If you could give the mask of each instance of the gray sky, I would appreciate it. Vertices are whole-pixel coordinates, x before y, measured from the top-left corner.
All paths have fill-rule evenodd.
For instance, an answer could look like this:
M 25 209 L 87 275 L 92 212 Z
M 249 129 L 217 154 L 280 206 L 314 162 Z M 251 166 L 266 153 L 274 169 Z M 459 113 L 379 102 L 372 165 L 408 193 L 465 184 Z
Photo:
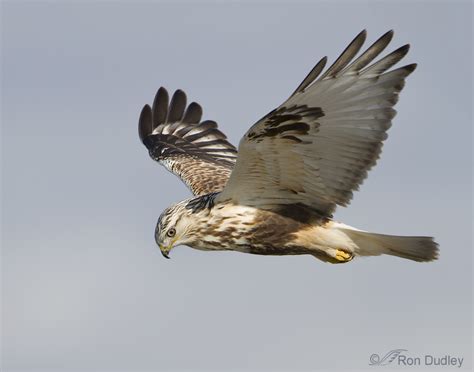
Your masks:
M 472 217 L 471 213 L 472 161 L 472 5 L 468 2 L 377 2 L 233 3 L 229 5 L 210 3 L 17 2 L 2 2 L 2 322 L 3 370 L 27 369 L 60 370 L 269 370 L 366 369 L 370 355 L 402 347 L 412 355 L 464 356 L 464 368 L 472 364 Z M 435 236 L 441 248 L 441 260 L 424 265 L 391 257 L 358 259 L 347 265 L 328 265 L 309 257 L 262 257 L 229 252 L 210 253 L 179 247 L 172 252 L 172 260 L 163 260 L 152 236 L 157 218 L 166 206 L 190 195 L 181 182 L 151 160 L 138 138 L 137 121 L 142 104 L 151 103 L 158 86 L 186 90 L 189 99 L 202 103 L 205 118 L 216 120 L 235 145 L 252 123 L 285 100 L 322 55 L 333 60 L 362 28 L 367 28 L 369 44 L 390 28 L 396 29 L 391 49 L 408 42 L 413 45 L 405 63 L 419 62 L 418 70 L 408 79 L 382 158 L 348 208 L 337 210 L 336 219 L 366 230 L 390 234 Z

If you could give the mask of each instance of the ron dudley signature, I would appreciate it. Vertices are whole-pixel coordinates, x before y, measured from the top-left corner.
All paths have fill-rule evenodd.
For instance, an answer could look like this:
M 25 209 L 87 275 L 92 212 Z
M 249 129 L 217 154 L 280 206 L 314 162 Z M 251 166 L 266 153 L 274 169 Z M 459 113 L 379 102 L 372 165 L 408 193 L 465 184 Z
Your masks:
M 374 366 L 396 365 L 399 366 L 437 366 L 456 367 L 461 368 L 465 358 L 448 355 L 438 356 L 427 354 L 420 356 L 416 356 L 410 355 L 406 349 L 393 349 L 381 357 L 379 354 L 372 354 L 369 359 L 369 365 Z

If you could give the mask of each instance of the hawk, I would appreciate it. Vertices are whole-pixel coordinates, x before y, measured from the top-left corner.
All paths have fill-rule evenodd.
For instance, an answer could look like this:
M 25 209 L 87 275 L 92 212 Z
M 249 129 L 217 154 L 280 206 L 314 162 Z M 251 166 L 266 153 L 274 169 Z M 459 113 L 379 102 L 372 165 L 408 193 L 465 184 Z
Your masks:
M 159 88 L 152 106 L 144 105 L 139 120 L 139 136 L 152 158 L 183 180 L 195 196 L 169 207 L 159 217 L 155 231 L 155 239 L 164 257 L 169 258 L 170 249 L 178 245 L 187 245 L 193 248 L 207 251 L 228 250 L 263 255 L 311 255 L 328 263 L 347 263 L 357 256 L 392 255 L 419 262 L 435 260 L 438 256 L 438 246 L 431 237 L 392 236 L 363 231 L 333 220 L 332 215 L 337 206 L 347 206 L 369 171 L 376 163 L 396 112 L 393 108 L 405 83 L 405 78 L 415 70 L 416 64 L 390 69 L 408 53 L 409 45 L 404 45 L 374 62 L 391 41 L 394 31 L 388 31 L 355 59 L 366 38 L 366 30 L 358 34 L 331 66 L 325 70 L 327 58 L 322 58 L 285 102 L 256 122 L 241 139 L 238 150 L 230 143 L 214 121 L 202 119 L 202 107 L 194 101 L 188 105 L 185 93 L 178 89 L 169 101 L 167 89 Z

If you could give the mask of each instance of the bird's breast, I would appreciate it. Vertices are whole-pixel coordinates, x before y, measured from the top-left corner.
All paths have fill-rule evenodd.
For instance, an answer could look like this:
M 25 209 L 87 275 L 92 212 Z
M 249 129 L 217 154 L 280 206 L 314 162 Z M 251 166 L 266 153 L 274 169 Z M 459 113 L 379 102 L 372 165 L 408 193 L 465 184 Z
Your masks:
M 201 226 L 197 233 L 198 237 L 193 247 L 198 249 L 209 250 L 235 250 L 254 253 L 265 252 L 274 252 L 268 254 L 273 254 L 280 249 L 291 246 L 296 237 L 297 233 L 308 226 L 291 218 L 286 217 L 274 212 L 262 210 L 256 208 L 245 206 L 229 204 L 217 204 L 211 210 L 207 217 L 203 219 Z

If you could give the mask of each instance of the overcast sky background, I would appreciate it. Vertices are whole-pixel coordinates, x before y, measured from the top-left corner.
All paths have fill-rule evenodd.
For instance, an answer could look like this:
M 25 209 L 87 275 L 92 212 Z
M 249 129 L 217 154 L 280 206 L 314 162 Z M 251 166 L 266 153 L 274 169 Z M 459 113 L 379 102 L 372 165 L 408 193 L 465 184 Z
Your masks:
M 3 2 L 2 7 L 2 365 L 4 370 L 268 370 L 366 369 L 371 355 L 403 347 L 410 355 L 463 356 L 466 369 L 472 367 L 472 123 L 472 6 L 470 2 L 377 2 L 233 3 L 228 5 L 212 3 Z M 151 103 L 158 86 L 186 90 L 189 99 L 202 103 L 205 118 L 216 120 L 234 144 L 256 120 L 281 103 L 291 93 L 317 61 L 326 54 L 332 62 L 362 28 L 368 28 L 368 45 L 390 28 L 396 31 L 390 50 L 409 42 L 413 46 L 404 63 L 420 63 L 402 94 L 382 158 L 349 207 L 337 210 L 336 219 L 363 229 L 390 234 L 435 236 L 442 252 L 439 262 L 421 264 L 390 257 L 358 259 L 346 265 L 329 265 L 309 257 L 264 257 L 227 252 L 209 253 L 180 247 L 171 252 L 172 260 L 163 259 L 152 237 L 157 218 L 165 207 L 190 195 L 182 183 L 151 160 L 138 138 L 137 121 L 142 105 Z

